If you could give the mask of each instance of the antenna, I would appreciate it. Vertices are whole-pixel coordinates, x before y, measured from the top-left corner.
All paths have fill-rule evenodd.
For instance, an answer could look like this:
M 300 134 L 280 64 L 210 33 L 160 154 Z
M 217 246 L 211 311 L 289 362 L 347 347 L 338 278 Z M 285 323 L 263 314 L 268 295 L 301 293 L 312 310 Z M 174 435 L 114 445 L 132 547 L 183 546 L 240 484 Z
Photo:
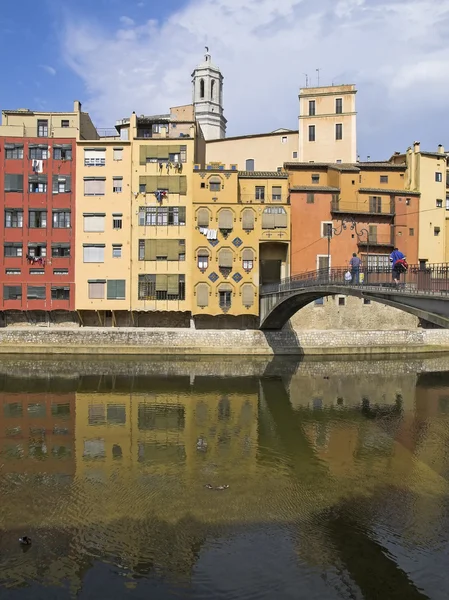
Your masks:
M 320 73 L 321 69 L 319 68 L 316 69 L 317 75 L 317 87 L 320 87 Z
M 307 73 L 303 73 L 303 74 L 305 77 L 305 86 L 307 89 L 308 85 L 308 75 Z

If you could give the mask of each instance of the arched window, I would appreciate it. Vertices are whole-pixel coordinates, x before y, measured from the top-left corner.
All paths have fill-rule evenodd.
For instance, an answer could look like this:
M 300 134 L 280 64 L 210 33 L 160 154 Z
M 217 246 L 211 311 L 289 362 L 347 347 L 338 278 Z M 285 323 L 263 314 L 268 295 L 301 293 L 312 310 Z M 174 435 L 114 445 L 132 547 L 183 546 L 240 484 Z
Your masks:
M 196 292 L 197 306 L 200 307 L 206 307 L 208 306 L 209 298 L 209 288 L 208 284 L 204 283 L 199 283 L 196 287 Z
M 246 171 L 254 171 L 255 169 L 255 163 L 254 159 L 247 159 L 246 162 Z
M 200 82 L 200 98 L 204 98 L 205 96 L 205 84 L 204 79 L 201 79 Z
M 253 306 L 254 302 L 255 290 L 253 285 L 249 283 L 247 283 L 242 286 L 242 302 L 244 306 L 248 308 L 252 306 Z
M 219 297 L 219 305 L 222 310 L 225 311 L 229 310 L 231 308 L 232 300 L 232 293 L 233 289 L 231 285 L 226 283 L 222 283 L 224 284 L 220 284 L 218 291 Z
M 287 228 L 288 222 L 288 215 L 283 207 L 278 207 L 272 206 L 264 209 L 262 216 L 262 228 L 264 229 Z
M 230 232 L 233 228 L 233 212 L 229 209 L 223 209 L 219 211 L 218 220 L 218 228 L 223 232 Z
M 245 271 L 249 271 L 253 269 L 254 263 L 254 252 L 251 248 L 247 248 L 242 251 L 242 258 L 243 268 Z
M 226 277 L 231 273 L 233 264 L 233 251 L 229 248 L 222 248 L 218 254 L 218 263 L 219 269 L 223 276 Z
M 197 226 L 206 228 L 209 226 L 210 216 L 209 210 L 206 208 L 199 208 L 197 212 Z
M 213 80 L 212 79 L 211 86 L 211 100 L 214 100 L 215 81 Z
M 208 268 L 209 264 L 210 251 L 206 248 L 199 248 L 197 252 L 197 264 L 199 269 L 204 272 Z
M 222 181 L 220 177 L 214 176 L 209 178 L 208 182 L 209 186 L 209 190 L 215 192 L 221 191 L 222 187 Z
M 254 212 L 251 208 L 247 208 L 242 211 L 242 228 L 246 231 L 250 231 L 254 229 L 254 223 L 255 217 Z

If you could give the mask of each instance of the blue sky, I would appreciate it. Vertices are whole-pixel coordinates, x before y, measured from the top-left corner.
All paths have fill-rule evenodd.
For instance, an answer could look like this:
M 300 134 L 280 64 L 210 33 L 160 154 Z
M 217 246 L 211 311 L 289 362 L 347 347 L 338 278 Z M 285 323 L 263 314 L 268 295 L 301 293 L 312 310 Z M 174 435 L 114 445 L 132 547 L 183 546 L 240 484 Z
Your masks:
M 261 0 L 125 0 L 23 0 L 19 3 L 5 2 L 0 19 L 0 47 L 4 56 L 3 81 L 0 102 L 1 109 L 22 107 L 50 110 L 69 110 L 74 99 L 80 99 L 99 127 L 107 127 L 136 110 L 137 114 L 166 112 L 169 106 L 191 102 L 191 71 L 202 58 L 205 43 L 210 46 L 213 60 L 224 73 L 225 116 L 228 120 L 228 135 L 237 135 L 297 126 L 299 87 L 304 85 L 304 72 L 315 84 L 317 67 L 321 69 L 321 83 L 357 83 L 358 148 L 361 158 L 385 158 L 419 140 L 424 148 L 434 150 L 440 142 L 449 150 L 449 128 L 446 124 L 449 92 L 449 0 Z

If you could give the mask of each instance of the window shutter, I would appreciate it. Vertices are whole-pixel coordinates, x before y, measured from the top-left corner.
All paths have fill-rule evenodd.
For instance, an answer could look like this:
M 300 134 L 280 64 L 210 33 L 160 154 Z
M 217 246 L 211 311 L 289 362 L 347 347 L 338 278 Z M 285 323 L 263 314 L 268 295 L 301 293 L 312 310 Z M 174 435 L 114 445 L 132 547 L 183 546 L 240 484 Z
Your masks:
M 245 261 L 253 261 L 254 259 L 254 252 L 253 250 L 249 248 L 245 248 L 242 253 L 242 260 Z
M 156 275 L 156 291 L 165 291 L 166 293 L 168 286 L 168 280 L 167 275 Z
M 141 145 L 139 151 L 140 165 L 145 165 L 147 160 L 147 146 L 145 145 Z M 115 150 L 114 152 L 114 160 L 115 158 Z
M 168 184 L 168 188 L 170 193 L 180 193 L 180 181 L 179 177 L 173 177 L 175 176 L 167 178 L 169 182 Z
M 180 240 L 168 240 L 168 249 L 167 258 L 172 261 L 179 260 L 180 246 Z
M 219 292 L 232 292 L 233 290 L 231 284 L 225 283 L 221 283 L 219 287 Z
M 145 245 L 144 260 L 154 261 L 156 260 L 157 252 L 157 240 L 145 240 Z
M 119 299 L 125 299 L 126 295 L 126 280 L 116 280 L 116 298 Z
M 219 229 L 232 229 L 233 227 L 233 214 L 231 210 L 229 209 L 222 209 L 219 213 L 219 218 L 218 223 Z
M 203 257 L 208 257 L 210 256 L 210 252 L 209 249 L 205 248 L 199 248 L 197 252 L 197 255 Z
M 209 288 L 208 284 L 204 283 L 199 283 L 196 288 L 197 304 L 198 307 L 206 307 L 208 306 L 209 294 Z
M 84 223 L 84 232 L 104 232 L 105 226 L 104 228 L 105 222 L 105 215 L 83 215 Z
M 369 228 L 369 241 L 372 242 L 377 242 L 377 226 L 370 225 Z
M 117 281 L 115 280 L 108 280 L 107 283 L 107 299 L 116 299 L 117 295 Z
M 179 154 L 181 151 L 181 146 L 179 145 L 171 145 L 167 147 L 170 154 Z
M 89 282 L 88 285 L 88 295 L 89 299 L 104 299 L 104 294 L 105 282 Z
M 83 247 L 83 262 L 88 263 L 96 263 L 94 262 L 103 263 L 104 261 L 104 252 L 105 246 L 92 246 L 88 245 Z
M 247 283 L 242 286 L 242 302 L 245 307 L 251 307 L 254 303 L 254 288 L 252 284 Z
M 266 208 L 262 216 L 262 228 L 265 229 L 274 229 L 275 227 L 275 215 L 270 213 L 266 212 Z
M 113 151 L 113 159 L 116 160 L 122 160 L 123 152 L 123 148 L 114 148 Z M 141 150 L 142 146 L 140 149 Z
M 167 278 L 167 293 L 173 295 L 178 295 L 179 291 L 179 284 L 178 275 L 168 275 Z
M 286 228 L 287 226 L 287 215 L 285 211 L 281 212 L 279 212 L 274 214 L 274 219 L 275 227 L 280 228 Z
M 204 208 L 200 208 L 197 212 L 197 223 L 198 227 L 206 227 L 206 229 L 209 225 L 209 213 L 208 209 Z
M 139 226 L 144 226 L 145 224 L 145 212 L 144 210 L 140 210 L 139 213 Z
M 157 240 L 156 245 L 156 257 L 167 257 L 168 255 L 169 240 Z
M 71 192 L 71 176 L 66 176 L 65 179 L 65 192 Z
M 148 156 L 155 157 L 161 159 L 168 159 L 169 153 L 169 147 L 165 145 L 166 146 L 158 146 L 154 147 L 154 148 L 150 146 Z
M 13 174 L 5 174 L 5 191 L 23 191 L 23 175 Z
M 224 248 L 219 251 L 219 267 L 230 268 L 232 268 L 233 260 L 233 254 L 231 249 Z
M 253 230 L 254 228 L 254 211 L 251 209 L 244 209 L 242 215 L 242 228 L 245 230 Z

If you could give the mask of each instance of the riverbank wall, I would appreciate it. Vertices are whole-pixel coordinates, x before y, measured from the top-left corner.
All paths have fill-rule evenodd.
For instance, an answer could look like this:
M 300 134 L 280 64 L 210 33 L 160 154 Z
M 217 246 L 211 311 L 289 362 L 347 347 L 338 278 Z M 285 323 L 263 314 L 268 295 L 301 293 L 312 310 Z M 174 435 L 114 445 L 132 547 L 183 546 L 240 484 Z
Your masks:
M 0 354 L 93 355 L 242 355 L 262 356 L 283 355 L 305 355 L 326 356 L 345 355 L 360 356 L 442 352 L 449 352 L 449 330 L 426 329 L 385 331 L 312 330 L 298 331 L 287 329 L 280 331 L 265 332 L 254 330 L 218 330 L 107 328 L 54 329 L 50 328 L 14 329 L 5 328 L 0 331 Z

